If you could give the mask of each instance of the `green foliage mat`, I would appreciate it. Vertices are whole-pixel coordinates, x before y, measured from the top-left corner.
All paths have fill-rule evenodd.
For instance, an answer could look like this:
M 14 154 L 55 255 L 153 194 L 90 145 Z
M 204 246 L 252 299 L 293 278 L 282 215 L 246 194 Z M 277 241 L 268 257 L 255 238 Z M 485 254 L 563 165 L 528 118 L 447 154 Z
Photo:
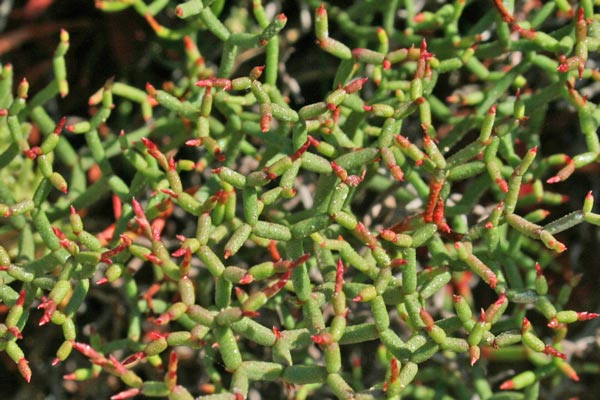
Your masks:
M 0 68 L 0 351 L 7 370 L 18 371 L 27 382 L 20 393 L 119 399 L 140 396 L 176 399 L 311 398 L 366 399 L 508 399 L 563 398 L 585 394 L 579 375 L 599 371 L 598 359 L 591 358 L 593 334 L 579 323 L 599 316 L 576 305 L 599 306 L 596 292 L 587 303 L 569 301 L 586 268 L 575 231 L 598 235 L 589 225 L 600 225 L 591 188 L 600 152 L 597 56 L 600 39 L 600 18 L 592 1 L 458 1 L 444 3 L 422 1 L 290 2 L 97 0 L 94 6 L 106 13 L 124 13 L 152 28 L 151 55 L 168 73 L 139 87 L 118 76 L 97 85 L 87 99 L 75 98 L 81 110 L 90 107 L 90 117 L 61 116 L 60 103 L 71 97 L 68 75 L 70 34 L 62 29 L 52 61 L 53 80 L 31 95 L 27 79 L 13 86 L 14 68 L 6 62 Z M 133 31 L 123 25 L 120 38 Z

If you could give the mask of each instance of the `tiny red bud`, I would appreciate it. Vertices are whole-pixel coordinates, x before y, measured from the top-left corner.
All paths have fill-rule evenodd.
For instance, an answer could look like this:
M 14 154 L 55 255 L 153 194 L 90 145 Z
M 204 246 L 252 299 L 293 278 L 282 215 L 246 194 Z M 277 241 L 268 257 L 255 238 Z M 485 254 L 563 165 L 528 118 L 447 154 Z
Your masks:
M 260 123 L 260 127 L 262 132 L 265 133 L 269 131 L 272 118 L 272 114 L 270 113 L 266 113 L 261 116 Z
M 600 314 L 596 313 L 588 312 L 579 312 L 577 313 L 578 319 L 578 321 L 585 321 L 589 320 L 594 319 L 600 316 Z
M 308 149 L 308 148 L 311 144 L 310 140 L 309 138 L 291 157 L 292 161 L 295 161 L 303 155 Z
M 341 292 L 344 282 L 344 266 L 342 261 L 340 257 L 337 262 L 336 269 L 336 281 L 335 285 L 334 292 L 337 293 Z
M 160 339 L 165 338 L 168 336 L 168 333 L 163 333 L 156 331 L 151 331 L 148 333 L 148 337 L 152 340 L 156 340 Z
M 552 184 L 557 183 L 561 181 L 561 178 L 558 176 L 554 176 L 546 180 L 546 182 L 549 184 Z
M 149 139 L 145 137 L 142 137 L 141 139 L 144 145 L 147 149 L 151 156 L 155 158 L 159 157 L 162 153 L 160 151 L 158 147 L 154 142 Z
M 41 148 L 37 146 L 35 146 L 30 149 L 26 150 L 23 152 L 26 157 L 33 160 L 34 159 L 39 155 L 42 155 Z
M 146 91 L 151 97 L 155 97 L 156 95 L 156 90 L 154 86 L 148 82 L 147 82 L 145 86 Z
M 42 298 L 42 303 L 36 308 L 40 309 L 44 309 L 44 314 L 40 320 L 39 322 L 39 326 L 41 326 L 46 324 L 51 321 L 50 320 L 52 315 L 56 309 L 57 306 L 53 299 L 47 299 L 44 295 Z
M 57 135 L 60 135 L 61 132 L 66 123 L 66 119 L 67 120 L 65 116 L 63 116 L 59 121 L 56 126 L 53 133 Z
M 469 350 L 470 358 L 470 365 L 473 366 L 479 360 L 480 356 L 480 348 L 477 346 L 470 346 Z
M 260 316 L 260 312 L 256 311 L 251 311 L 247 310 L 249 311 L 243 311 L 242 314 L 243 315 L 250 318 L 256 318 Z
M 74 349 L 78 351 L 84 355 L 85 356 L 92 359 L 97 359 L 104 358 L 102 355 L 97 352 L 88 344 L 77 342 L 73 342 L 72 344 Z
M 236 391 L 234 394 L 235 400 L 244 400 L 246 397 L 241 393 Z
M 300 256 L 297 260 L 293 261 L 290 266 L 290 270 L 293 269 L 299 265 L 303 264 L 304 263 L 310 258 L 310 254 L 305 254 L 301 256 Z
M 141 359 L 142 359 L 146 358 L 146 354 L 143 352 L 137 352 L 129 356 L 122 361 L 123 366 L 127 366 Z
M 183 247 L 175 251 L 171 254 L 174 257 L 179 257 L 185 255 L 186 252 L 188 248 L 187 247 Z
M 322 333 L 324 334 L 315 335 L 311 335 L 312 340 L 315 344 L 326 345 L 333 343 L 333 337 L 328 333 Z
M 18 327 L 14 326 L 13 327 L 7 328 L 7 331 L 11 333 L 14 337 L 18 339 L 22 339 L 23 337 L 22 333 L 21 332 Z
M 109 359 L 119 374 L 123 375 L 122 374 L 126 373 L 127 370 L 122 363 L 121 363 L 111 354 L 110 356 L 109 354 Z
M 149 254 L 145 254 L 144 257 L 146 260 L 158 265 L 160 265 L 162 264 L 162 260 L 159 259 L 155 254 L 151 253 Z
M 121 392 L 115 395 L 111 396 L 110 400 L 125 400 L 136 396 L 140 394 L 141 390 L 137 388 L 132 388 Z
M 557 357 L 562 359 L 566 359 L 568 357 L 553 347 L 549 345 L 546 345 L 544 350 L 544 354 L 550 355 L 554 357 Z
M 393 357 L 392 357 L 391 361 L 390 370 L 390 381 L 391 383 L 395 382 L 399 375 L 399 370 L 400 370 L 397 359 Z
M 433 318 L 430 313 L 428 313 L 424 308 L 420 308 L 420 316 L 424 323 L 425 323 L 427 331 L 431 331 L 432 330 L 434 326 L 434 322 Z
M 421 54 L 421 58 L 422 57 L 427 53 L 427 42 L 425 38 L 423 38 L 421 44 L 420 50 Z
M 568 71 L 569 67 L 567 63 L 562 63 L 557 67 L 557 71 L 563 73 L 569 72 Z
M 495 181 L 498 186 L 503 193 L 507 193 L 509 188 L 508 187 L 506 180 L 499 178 L 495 180 Z
M 153 224 L 151 231 L 152 229 L 152 236 L 153 240 L 158 241 L 162 240 L 161 239 L 161 233 L 158 227 L 154 225 Z
M 202 139 L 200 138 L 196 138 L 198 139 L 191 139 L 186 141 L 185 144 L 188 146 L 200 146 L 202 143 Z
M 580 22 L 585 22 L 584 14 L 584 10 L 583 7 L 580 7 L 578 10 L 577 21 Z
M 512 380 L 508 380 L 501 384 L 500 387 L 501 390 L 507 390 L 514 389 L 515 386 L 513 380 L 511 379 Z
M 555 316 L 548 322 L 547 326 L 552 329 L 556 329 L 559 325 L 559 323 Z
M 174 386 L 176 382 L 177 373 L 178 361 L 177 353 L 175 351 L 171 351 L 170 355 L 169 356 L 168 375 L 169 383 Z
M 502 305 L 507 299 L 507 297 L 505 293 L 504 292 L 500 294 L 498 298 L 494 304 L 498 305 Z
M 399 267 L 407 264 L 408 262 L 408 261 L 404 259 L 397 258 L 393 260 L 392 259 L 391 267 Z
M 327 13 L 324 2 L 316 9 L 316 14 L 319 16 L 326 16 L 327 14 Z
M 257 66 L 252 69 L 249 74 L 250 79 L 254 81 L 260 78 L 265 68 L 265 65 L 260 65 L 262 66 Z
M 132 200 L 132 205 L 135 213 L 138 218 L 144 218 L 145 220 L 145 215 L 143 210 L 139 202 L 134 197 Z
M 20 373 L 26 381 L 28 384 L 31 380 L 32 373 L 28 363 L 28 362 L 26 358 L 22 358 L 18 361 L 17 366 Z
M 19 296 L 16 302 L 16 305 L 19 306 L 23 306 L 25 297 L 25 290 L 21 290 L 19 293 Z
M 395 232 L 390 229 L 384 229 L 380 230 L 380 237 L 387 241 L 396 242 L 397 240 Z

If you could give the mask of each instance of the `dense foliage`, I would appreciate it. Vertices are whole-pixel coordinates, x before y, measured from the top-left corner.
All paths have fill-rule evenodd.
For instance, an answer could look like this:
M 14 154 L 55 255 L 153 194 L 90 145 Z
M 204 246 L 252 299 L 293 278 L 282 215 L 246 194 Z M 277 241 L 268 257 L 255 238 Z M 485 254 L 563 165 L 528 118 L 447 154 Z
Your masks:
M 76 38 L 90 33 L 90 20 L 76 19 L 59 32 L 57 22 L 38 23 L 54 34 L 42 39 L 26 21 L 60 14 L 69 6 L 35 1 L 2 17 L 0 91 L 0 352 L 6 371 L 18 371 L 29 384 L 15 385 L 15 396 L 47 395 L 122 399 L 139 396 L 179 399 L 307 398 L 370 399 L 390 398 L 527 399 L 584 396 L 599 368 L 593 331 L 598 313 L 597 272 L 587 268 L 595 263 L 600 214 L 595 214 L 592 189 L 597 187 L 600 115 L 595 54 L 600 46 L 600 20 L 592 1 L 457 1 L 445 3 L 422 1 L 290 2 L 97 0 L 89 14 L 113 31 L 107 42 L 115 58 L 91 57 L 93 46 Z M 35 59 L 23 45 L 28 37 L 55 43 L 47 80 L 34 91 L 6 59 Z M 113 67 L 116 74 L 99 84 L 95 78 Z M 127 49 L 143 45 L 147 51 L 132 58 Z M 0 377 L 1 387 L 14 379 Z M 72 42 L 80 43 L 73 58 Z

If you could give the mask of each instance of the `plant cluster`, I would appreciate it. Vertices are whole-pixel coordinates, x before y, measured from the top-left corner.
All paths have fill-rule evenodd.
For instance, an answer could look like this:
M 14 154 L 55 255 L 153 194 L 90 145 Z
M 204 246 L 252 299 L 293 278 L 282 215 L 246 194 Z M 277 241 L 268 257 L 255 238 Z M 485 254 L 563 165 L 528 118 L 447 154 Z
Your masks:
M 251 392 L 285 393 L 288 398 L 331 395 L 339 399 L 430 398 L 535 399 L 563 379 L 580 380 L 565 342 L 571 326 L 598 317 L 596 313 L 569 308 L 570 295 L 582 276 L 560 272 L 567 246 L 562 233 L 582 223 L 600 225 L 591 191 L 581 200 L 581 208 L 548 222 L 548 208 L 566 203 L 569 177 L 596 163 L 600 150 L 597 132 L 600 110 L 585 89 L 600 78 L 591 56 L 600 46 L 600 21 L 591 0 L 536 3 L 493 0 L 477 22 L 466 25 L 466 12 L 478 2 L 459 0 L 440 5 L 409 1 L 360 1 L 346 7 L 309 0 L 296 3 L 298 15 L 280 13 L 283 3 L 205 1 L 96 0 L 96 7 L 108 13 L 131 8 L 148 22 L 161 44 L 180 50 L 170 81 L 149 83 L 142 89 L 112 78 L 89 98 L 90 118 L 58 116 L 49 104 L 69 94 L 65 57 L 69 48 L 69 33 L 63 29 L 53 60 L 54 80 L 31 97 L 25 78 L 13 89 L 13 68 L 5 63 L 0 70 L 0 294 L 1 305 L 0 346 L 28 383 L 33 377 L 25 341 L 29 325 L 63 332 L 52 365 L 67 365 L 66 381 L 112 378 L 112 400 L 137 396 L 221 400 L 247 398 Z M 302 104 L 298 81 L 286 67 L 284 51 L 293 39 L 292 31 L 309 36 L 323 63 L 307 55 L 304 70 L 320 75 L 319 101 Z M 546 152 L 545 124 L 554 109 L 567 107 L 579 122 L 570 154 Z M 489 377 L 507 361 L 527 366 L 497 382 Z M 115 112 L 128 114 L 127 125 L 115 124 Z M 108 199 L 112 207 L 111 216 L 102 210 Z M 217 45 L 218 58 L 206 58 Z M 311 30 L 305 31 L 308 8 Z

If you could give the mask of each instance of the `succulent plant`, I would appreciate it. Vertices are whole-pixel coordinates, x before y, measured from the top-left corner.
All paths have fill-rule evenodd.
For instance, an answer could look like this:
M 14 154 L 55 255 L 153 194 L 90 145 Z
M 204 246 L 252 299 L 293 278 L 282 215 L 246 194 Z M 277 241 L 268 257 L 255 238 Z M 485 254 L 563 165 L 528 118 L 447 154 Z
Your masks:
M 0 326 L 0 345 L 26 381 L 37 380 L 26 355 L 39 344 L 26 342 L 30 325 L 51 333 L 62 329 L 62 344 L 56 343 L 53 368 L 66 368 L 65 381 L 95 380 L 110 382 L 101 391 L 121 400 L 139 395 L 177 399 L 242 399 L 254 394 L 300 399 L 319 395 L 342 399 L 433 398 L 531 399 L 553 392 L 562 379 L 580 380 L 568 340 L 571 325 L 598 317 L 594 312 L 575 309 L 568 303 L 582 267 L 563 267 L 572 237 L 562 233 L 580 224 L 600 225 L 592 193 L 568 200 L 570 177 L 596 164 L 600 148 L 597 131 L 600 119 L 594 83 L 600 79 L 593 57 L 600 43 L 599 21 L 592 1 L 517 4 L 513 1 L 468 2 L 363 1 L 341 6 L 313 1 L 282 2 L 186 1 L 96 0 L 97 9 L 115 13 L 130 8 L 156 32 L 155 46 L 174 52 L 169 78 L 138 88 L 114 77 L 89 97 L 90 117 L 61 116 L 50 104 L 69 95 L 67 63 L 70 35 L 62 29 L 52 64 L 55 78 L 31 97 L 25 78 L 13 92 L 13 68 L 5 63 L 0 72 L 0 298 L 4 322 Z M 547 126 L 555 109 L 563 109 L 579 122 L 564 153 L 555 151 Z M 547 222 L 550 212 L 546 206 L 567 214 Z M 294 47 L 303 59 L 286 61 Z M 498 375 L 509 361 L 516 367 Z M 584 386 L 574 386 L 569 393 L 582 393 Z M 547 388 L 539 383 L 553 377 Z

